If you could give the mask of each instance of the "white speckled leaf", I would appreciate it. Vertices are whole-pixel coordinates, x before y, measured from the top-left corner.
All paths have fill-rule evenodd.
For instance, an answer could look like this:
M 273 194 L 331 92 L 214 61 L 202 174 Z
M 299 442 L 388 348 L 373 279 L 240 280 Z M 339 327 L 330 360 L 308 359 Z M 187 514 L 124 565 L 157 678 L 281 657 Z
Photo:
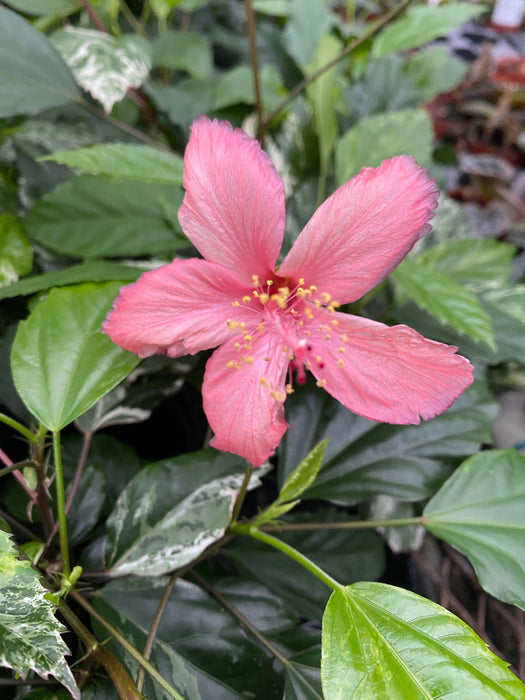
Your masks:
M 54 677 L 69 690 L 73 698 L 80 699 L 80 693 L 64 656 L 70 652 L 60 635 L 64 628 L 54 616 L 52 603 L 45 598 L 46 590 L 40 583 L 38 574 L 27 561 L 19 560 L 7 533 L 0 531 L 0 665 L 14 670 L 24 678 L 29 671 L 34 671 L 43 678 Z
M 55 32 L 50 39 L 71 69 L 79 85 L 87 91 L 102 104 L 106 113 L 110 113 L 114 104 L 123 99 L 129 87 L 140 87 L 148 75 L 152 64 L 152 51 L 148 41 L 136 35 L 126 35 L 116 38 L 96 30 L 69 27 Z
M 141 576 L 160 575 L 193 561 L 209 546 L 223 535 L 231 517 L 231 511 L 246 468 L 244 460 L 229 454 L 220 454 L 213 450 L 204 450 L 149 465 L 140 471 L 121 495 L 109 520 L 106 551 L 106 562 L 113 576 L 132 574 Z M 258 478 L 263 474 L 259 468 L 250 483 L 251 489 L 259 484 Z

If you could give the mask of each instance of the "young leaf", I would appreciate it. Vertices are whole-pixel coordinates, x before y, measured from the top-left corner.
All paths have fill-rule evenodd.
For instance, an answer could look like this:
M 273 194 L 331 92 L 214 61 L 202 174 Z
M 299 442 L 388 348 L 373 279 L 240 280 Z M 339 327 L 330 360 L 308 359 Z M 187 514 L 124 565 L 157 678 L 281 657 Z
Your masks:
M 525 697 L 525 687 L 504 662 L 487 649 L 486 644 L 461 620 L 440 606 L 411 592 L 381 583 L 357 583 L 333 592 L 323 617 L 321 673 L 325 700 L 388 698 L 392 700 L 436 698 L 440 697 L 521 700 Z
M 10 214 L 0 214 L 0 286 L 7 285 L 16 281 L 20 275 L 28 274 L 31 270 L 33 255 L 32 247 L 25 237 L 21 226 L 18 219 L 14 216 Z
M 490 318 L 481 306 L 475 295 L 467 289 L 455 283 L 451 277 L 440 271 L 411 259 L 406 259 L 393 271 L 392 276 L 405 292 L 418 306 L 436 317 L 441 323 L 450 325 L 460 333 L 464 333 L 474 340 L 483 342 L 495 349 L 494 334 Z
M 182 201 L 182 189 L 171 185 L 146 183 L 133 180 L 122 180 L 112 181 L 103 176 L 92 176 L 86 175 L 69 179 L 39 200 L 30 212 L 26 220 L 26 230 L 30 236 L 49 249 L 76 257 L 93 258 L 109 256 L 135 256 L 165 252 L 188 246 L 188 240 L 183 236 L 177 221 L 177 210 Z
M 453 29 L 484 11 L 484 5 L 476 6 L 467 2 L 451 2 L 446 5 L 436 6 L 421 6 L 409 7 L 406 15 L 388 25 L 373 42 L 372 55 L 378 57 L 394 51 L 400 51 L 413 48 L 429 41 L 437 37 L 446 35 Z
M 422 109 L 406 109 L 395 112 L 375 115 L 362 119 L 342 136 L 336 147 L 336 179 L 340 186 L 364 167 L 376 167 L 385 159 L 401 154 L 412 155 L 420 166 L 428 164 L 431 159 L 433 143 L 433 130 L 429 115 Z
M 138 35 L 126 34 L 116 38 L 107 33 L 96 30 L 69 26 L 54 33 L 51 40 L 73 72 L 79 84 L 104 106 L 106 113 L 110 113 L 114 104 L 123 99 L 129 87 L 140 87 L 148 75 L 151 67 L 151 48 L 148 42 Z
M 101 326 L 121 283 L 109 283 L 104 285 L 83 285 L 73 288 L 53 289 L 44 301 L 39 303 L 28 318 L 20 323 L 11 352 L 11 364 L 15 385 L 25 404 L 44 426 L 51 430 L 60 430 L 78 417 L 125 377 L 140 362 L 138 357 L 120 348 L 101 332 Z
M 443 46 L 433 46 L 427 49 L 420 51 L 409 59 L 405 68 L 406 75 L 410 78 L 420 94 L 423 101 L 429 101 L 439 94 L 453 89 L 465 76 L 468 70 L 468 64 L 464 61 L 451 56 L 447 48 Z
M 116 142 L 71 150 L 62 150 L 37 159 L 41 161 L 53 161 L 92 175 L 107 175 L 114 178 L 128 178 L 146 182 L 182 185 L 183 160 L 173 153 L 165 152 L 151 146 Z
M 48 109 L 73 102 L 80 97 L 80 92 L 70 71 L 58 53 L 45 36 L 12 11 L 0 6 L 0 64 L 1 68 L 0 91 L 0 119 L 21 114 L 33 115 Z
M 212 73 L 212 53 L 210 43 L 206 37 L 199 33 L 184 31 L 167 31 L 156 39 L 153 44 L 153 65 L 174 70 L 183 70 L 197 79 L 207 79 Z
M 204 450 L 148 465 L 132 480 L 119 499 L 108 521 L 106 559 L 111 575 L 118 576 L 133 573 L 140 576 L 157 575 L 170 571 L 192 561 L 211 544 L 222 537 L 229 523 L 236 494 L 242 483 L 245 466 L 242 459 L 226 453 L 220 454 L 212 450 Z M 260 468 L 250 482 L 251 488 L 259 485 Z
M 65 629 L 54 617 L 52 603 L 46 599 L 46 589 L 41 585 L 38 574 L 31 566 L 29 562 L 19 559 L 8 535 L 0 529 L 0 666 L 12 668 L 25 679 L 29 671 L 34 671 L 43 678 L 54 677 L 70 691 L 72 698 L 79 699 L 80 693 L 64 656 L 70 652 L 60 636 Z
M 313 484 L 321 466 L 328 439 L 324 439 L 319 444 L 315 446 L 296 468 L 287 478 L 280 491 L 278 500 L 281 502 L 291 501 L 299 497 L 307 488 Z
M 483 587 L 497 598 L 525 609 L 525 457 L 515 450 L 486 450 L 467 459 L 448 480 L 426 506 L 424 513 L 426 528 L 436 536 L 450 543 L 470 559 Z

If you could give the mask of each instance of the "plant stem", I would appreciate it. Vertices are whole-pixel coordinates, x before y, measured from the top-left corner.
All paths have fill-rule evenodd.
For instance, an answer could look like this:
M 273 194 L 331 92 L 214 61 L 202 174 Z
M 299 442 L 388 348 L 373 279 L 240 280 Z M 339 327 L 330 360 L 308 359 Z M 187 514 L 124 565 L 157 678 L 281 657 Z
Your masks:
M 83 441 L 81 451 L 77 465 L 70 493 L 69 493 L 65 508 L 67 514 L 71 507 L 80 483 L 81 478 L 87 459 L 93 435 L 93 431 L 86 431 L 83 436 Z
M 389 12 L 371 28 L 344 48 L 338 55 L 301 81 L 290 91 L 288 95 L 279 105 L 266 115 L 263 121 L 264 128 L 290 103 L 305 89 L 313 82 L 325 72 L 331 68 L 370 38 L 376 34 L 409 4 L 413 0 L 403 0 Z
M 232 513 L 231 522 L 236 523 L 238 517 L 242 507 L 253 471 L 253 465 L 249 464 L 244 475 L 244 478 L 238 493 L 234 506 Z
M 149 661 L 162 616 L 170 597 L 178 576 L 176 571 L 172 574 L 160 600 L 149 630 L 148 635 L 143 652 L 143 657 Z M 142 692 L 145 678 L 145 669 L 141 666 L 137 673 L 136 685 L 139 692 Z
M 343 586 L 304 555 L 286 543 L 270 535 L 260 531 L 250 524 L 236 524 L 230 527 L 232 532 L 239 534 L 245 534 L 274 548 L 285 554 L 309 571 L 326 585 L 333 590 L 340 590 Z
M 261 91 L 259 75 L 258 56 L 257 50 L 255 17 L 252 0 L 245 0 L 245 6 L 247 19 L 248 33 L 250 48 L 250 59 L 253 81 L 255 97 L 255 102 L 257 117 L 257 137 L 262 148 L 264 148 L 265 130 L 265 124 L 263 112 L 262 96 Z
M 66 518 L 64 484 L 61 453 L 60 431 L 53 431 L 53 445 L 55 472 L 57 503 L 57 510 L 60 547 L 62 559 L 62 571 L 67 578 L 71 574 L 68 546 L 67 527 Z
M 26 493 L 30 499 L 31 504 L 36 504 L 37 502 L 36 494 L 29 488 L 24 479 L 23 475 L 18 468 L 12 461 L 4 451 L 0 447 L 0 460 L 5 464 L 6 468 L 5 470 L 1 470 L 5 473 L 12 473 L 22 488 Z
M 31 442 L 36 442 L 36 437 L 34 433 L 19 422 L 0 412 L 0 422 L 1 422 L 16 430 L 18 432 Z
M 130 644 L 126 638 L 100 615 L 75 589 L 70 591 L 69 595 L 77 602 L 95 619 L 108 631 L 111 635 L 150 675 L 168 694 L 168 695 L 176 700 L 184 700 L 183 696 L 165 680 L 162 676 L 144 657 L 134 646 Z
M 347 529 L 352 530 L 378 528 L 379 527 L 396 527 L 400 526 L 424 524 L 425 520 L 423 516 L 386 520 L 347 521 L 336 522 L 304 523 L 283 523 L 279 525 L 265 525 L 261 526 L 261 530 L 268 532 L 301 531 L 313 531 L 325 529 Z

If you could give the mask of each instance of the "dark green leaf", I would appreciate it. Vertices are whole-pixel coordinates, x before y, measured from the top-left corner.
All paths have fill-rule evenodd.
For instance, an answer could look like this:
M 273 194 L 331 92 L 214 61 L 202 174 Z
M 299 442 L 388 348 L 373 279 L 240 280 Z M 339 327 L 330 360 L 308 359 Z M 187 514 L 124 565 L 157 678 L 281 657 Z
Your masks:
M 78 6 L 71 0 L 6 0 L 6 4 L 17 10 L 26 14 L 41 16 L 52 15 L 58 15 L 69 14 L 77 10 L 78 12 Z
M 241 65 L 231 69 L 221 75 L 217 79 L 214 91 L 213 108 L 219 110 L 233 105 L 244 104 L 250 105 L 255 104 L 255 93 L 253 85 L 253 72 L 248 66 Z M 260 71 L 260 85 L 264 107 L 269 110 L 276 106 L 282 99 L 285 93 L 279 76 L 275 67 L 268 65 L 262 67 Z
M 436 317 L 441 323 L 450 325 L 459 332 L 466 334 L 475 341 L 482 341 L 495 350 L 495 341 L 490 317 L 481 306 L 475 294 L 458 284 L 448 275 L 417 260 L 404 259 L 392 274 L 395 280 L 403 290 L 418 306 Z
M 471 560 L 482 585 L 488 592 L 502 600 L 525 609 L 525 457 L 513 449 L 484 451 L 467 459 L 448 480 L 426 506 L 424 513 L 425 525 L 430 532 L 453 545 Z
M 210 76 L 212 69 L 212 54 L 209 42 L 205 36 L 194 32 L 174 31 L 168 31 L 159 36 L 153 44 L 153 65 L 168 68 L 174 70 L 183 70 L 198 79 L 204 79 Z
M 438 37 L 446 35 L 453 29 L 484 11 L 484 5 L 476 6 L 467 2 L 450 2 L 445 5 L 435 6 L 421 6 L 409 7 L 405 16 L 389 24 L 373 42 L 372 55 L 376 57 L 382 56 L 391 52 L 411 49 Z
M 227 553 L 240 572 L 253 578 L 266 586 L 275 594 L 284 599 L 290 608 L 308 619 L 320 619 L 330 591 L 324 584 L 291 559 L 264 544 L 248 538 L 241 538 L 228 548 Z M 316 531 L 281 532 L 277 536 L 308 557 L 333 577 L 342 581 L 373 580 L 380 576 L 384 566 L 383 544 L 375 533 L 368 531 L 350 531 L 342 529 L 320 529 Z M 330 510 L 316 512 L 300 519 L 296 517 L 286 522 L 331 522 L 351 519 L 347 514 Z
M 18 219 L 10 214 L 0 214 L 0 286 L 8 285 L 18 280 L 18 277 L 29 273 L 32 265 L 33 254 L 32 247 L 25 237 L 21 226 Z
M 67 530 L 70 547 L 82 541 L 93 529 L 101 516 L 105 503 L 106 481 L 101 470 L 89 465 L 83 470 L 82 478 L 70 511 L 67 518 Z
M 167 86 L 149 81 L 144 87 L 145 91 L 161 112 L 166 112 L 170 121 L 188 130 L 192 122 L 199 116 L 210 112 L 213 108 L 214 94 L 217 82 L 211 79 L 203 80 L 198 80 L 194 78 L 188 78 L 181 81 L 175 86 Z
M 52 603 L 45 598 L 47 591 L 40 582 L 38 573 L 33 569 L 28 561 L 18 559 L 18 554 L 14 548 L 8 535 L 0 530 L 0 666 L 12 668 L 25 679 L 30 670 L 47 679 L 51 675 L 69 690 L 73 698 L 80 699 L 80 693 L 64 656 L 70 652 L 60 636 L 65 629 L 54 616 Z
M 127 180 L 112 181 L 102 176 L 83 176 L 72 178 L 60 185 L 36 203 L 26 219 L 26 228 L 29 235 L 49 249 L 76 257 L 93 258 L 108 256 L 135 256 L 165 252 L 188 246 L 188 241 L 182 234 L 177 221 L 177 210 L 182 201 L 182 190 L 171 185 L 153 184 Z
M 22 114 L 33 115 L 50 108 L 60 106 L 74 101 L 81 96 L 70 71 L 58 53 L 45 37 L 22 18 L 4 7 L 0 7 L 0 118 Z
M 58 151 L 47 156 L 40 158 L 39 161 L 53 161 L 92 175 L 105 175 L 115 178 L 129 178 L 146 182 L 182 185 L 183 160 L 178 156 L 149 146 L 116 142 L 115 143 L 101 144 L 79 149 Z
M 74 265 L 65 269 L 33 276 L 4 287 L 0 289 L 0 299 L 11 298 L 20 295 L 29 295 L 55 287 L 72 285 L 84 282 L 127 281 L 135 281 L 143 271 L 135 267 L 104 261 L 90 261 Z
M 52 290 L 44 301 L 40 302 L 26 320 L 21 322 L 12 348 L 11 363 L 15 385 L 25 404 L 44 426 L 52 430 L 60 430 L 84 412 L 102 396 L 122 380 L 138 364 L 139 358 L 115 345 L 100 329 L 103 321 L 119 288 L 119 283 L 109 283 L 101 286 L 85 285 L 73 288 Z
M 222 537 L 229 523 L 236 494 L 241 485 L 246 467 L 242 459 L 229 454 L 220 454 L 213 450 L 204 450 L 148 465 L 134 478 L 119 499 L 108 521 L 106 557 L 108 567 L 113 577 L 131 573 L 144 576 L 166 573 L 192 561 L 211 544 Z M 251 487 L 258 485 L 258 476 L 251 479 Z
M 292 0 L 289 4 L 289 17 L 285 31 L 285 35 L 287 51 L 295 60 L 299 66 L 304 67 L 311 61 L 321 38 L 328 30 L 333 22 L 333 18 L 327 7 L 326 3 L 318 0 Z
M 422 109 L 406 109 L 401 111 L 375 115 L 362 119 L 342 136 L 336 147 L 336 178 L 340 186 L 364 167 L 377 167 L 384 159 L 403 154 L 413 156 L 419 165 L 427 165 L 431 159 L 433 143 L 433 132 L 431 120 L 427 112 Z
M 498 409 L 485 382 L 475 381 L 447 411 L 430 421 L 411 426 L 397 426 L 373 422 L 352 413 L 318 389 L 297 390 L 287 401 L 287 416 L 290 426 L 280 446 L 280 461 L 281 479 L 291 472 L 308 451 L 323 438 L 331 437 L 325 452 L 324 463 L 314 484 L 306 493 L 306 497 L 327 499 L 341 503 L 354 504 L 379 494 L 386 494 L 402 500 L 417 501 L 430 497 L 448 475 L 457 458 L 467 456 L 478 450 L 481 443 L 489 441 L 492 421 Z
M 429 101 L 439 94 L 453 89 L 465 76 L 468 70 L 468 66 L 465 61 L 460 60 L 450 55 L 449 51 L 444 46 L 434 46 L 419 52 L 410 58 L 406 65 L 405 71 L 419 92 L 423 101 Z

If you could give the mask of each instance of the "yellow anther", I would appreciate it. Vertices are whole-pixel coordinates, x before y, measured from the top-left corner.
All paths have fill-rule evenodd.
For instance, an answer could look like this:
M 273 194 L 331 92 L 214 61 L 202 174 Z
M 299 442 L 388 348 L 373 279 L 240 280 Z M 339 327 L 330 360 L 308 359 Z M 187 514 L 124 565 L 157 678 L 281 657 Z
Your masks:
M 265 377 L 260 377 L 258 380 L 259 384 L 260 384 L 265 387 L 269 387 L 270 385 L 268 381 Z
M 319 364 L 323 363 L 322 362 L 322 360 L 321 356 L 317 355 L 315 358 L 315 361 Z
M 344 360 L 341 358 L 339 358 L 336 363 L 338 367 L 342 368 L 344 365 Z
M 331 335 L 327 333 L 324 337 L 323 340 L 326 341 L 330 340 L 331 336 Z
M 245 341 L 250 341 L 252 340 L 252 336 L 251 335 L 247 333 L 243 333 L 243 337 Z
M 286 384 L 286 387 L 285 387 L 287 395 L 294 393 L 294 390 L 291 384 Z
M 308 307 L 306 307 L 304 311 L 304 314 L 307 318 L 312 319 L 314 318 L 312 310 Z
M 346 352 L 346 348 L 344 346 L 340 346 L 339 349 L 339 353 L 344 353 Z
M 297 315 L 298 313 L 296 309 L 290 309 L 290 313 L 293 315 Z
M 288 354 L 288 358 L 290 361 L 294 360 L 294 354 L 293 352 L 289 352 Z
M 301 277 L 300 279 L 299 277 L 298 284 L 302 286 L 303 285 L 305 284 L 305 279 Z
M 268 356 L 264 356 L 263 359 L 265 362 L 269 362 L 271 358 Z
M 259 286 L 259 279 L 258 275 L 254 274 L 252 276 L 252 283 L 255 287 Z
M 326 305 L 327 303 L 328 305 L 331 300 L 331 296 L 330 294 L 326 292 L 322 292 L 320 296 L 321 296 L 322 303 Z
M 326 379 L 323 379 L 316 382 L 316 386 L 320 387 L 318 388 L 323 388 L 326 384 Z
M 235 363 L 232 361 L 228 361 L 226 365 L 228 369 L 229 368 L 233 368 Z
M 260 333 L 262 333 L 264 329 L 264 326 L 261 322 L 257 327 L 256 331 L 257 330 Z
M 331 321 L 332 326 L 336 326 L 340 323 L 335 319 Z
M 342 337 L 343 342 L 348 342 L 348 336 L 345 334 L 343 334 Z
M 239 342 L 235 342 L 234 345 L 235 350 L 238 351 L 240 350 L 241 346 Z
M 248 356 L 244 358 L 244 362 L 247 364 L 252 364 L 253 362 L 253 356 Z
M 238 301 L 234 301 L 233 303 L 232 301 L 232 306 L 234 307 L 238 307 L 240 306 L 240 302 Z
M 276 391 L 272 391 L 270 394 L 271 397 L 278 401 L 282 401 L 286 398 L 286 394 L 282 392 Z
M 309 371 L 311 370 L 311 362 L 309 361 L 308 360 L 305 364 L 305 368 Z
M 317 292 L 318 290 L 317 286 L 315 285 L 310 285 L 309 289 L 313 292 Z
M 253 345 L 248 343 L 244 345 L 244 349 L 250 350 L 253 349 Z
M 311 337 L 311 332 L 312 331 L 308 330 L 304 332 L 306 333 L 305 334 L 307 337 Z
M 266 293 L 261 293 L 259 296 L 259 300 L 261 303 L 262 304 L 266 304 L 269 300 L 270 296 Z
M 319 299 L 316 299 L 314 302 L 314 304 L 316 308 L 320 308 L 321 307 L 321 303 Z
M 272 280 L 266 280 L 266 284 L 269 286 L 273 285 L 274 283 L 274 281 Z
M 251 301 L 251 297 L 247 295 L 242 298 L 242 300 L 243 302 L 248 303 Z

